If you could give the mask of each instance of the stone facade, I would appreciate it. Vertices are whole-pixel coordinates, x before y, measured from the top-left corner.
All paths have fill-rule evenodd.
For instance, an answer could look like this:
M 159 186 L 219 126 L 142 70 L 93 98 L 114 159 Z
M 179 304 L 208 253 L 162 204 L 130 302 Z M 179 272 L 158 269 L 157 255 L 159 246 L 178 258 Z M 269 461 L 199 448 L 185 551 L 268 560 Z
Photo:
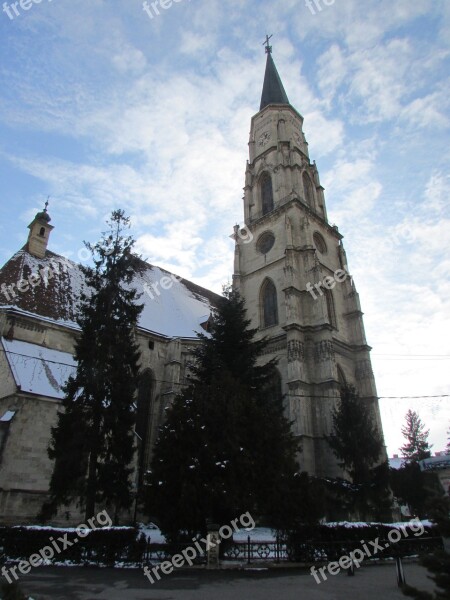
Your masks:
M 54 397 L 42 395 L 21 387 L 15 376 L 15 354 L 3 348 L 0 354 L 0 417 L 9 412 L 15 413 L 10 420 L 0 424 L 0 522 L 33 522 L 48 491 L 48 485 L 52 470 L 52 464 L 47 455 L 51 427 L 55 424 L 60 405 L 61 391 L 55 392 Z M 163 420 L 164 411 L 185 381 L 186 367 L 193 348 L 197 342 L 195 338 L 175 339 L 140 330 L 137 335 L 141 352 L 142 388 L 139 392 L 146 407 L 144 414 L 146 420 L 142 448 L 137 440 L 138 449 L 142 455 L 143 471 L 147 468 L 159 425 Z M 34 347 L 57 350 L 72 354 L 77 333 L 76 329 L 40 319 L 37 315 L 23 314 L 20 310 L 11 308 L 0 310 L 0 333 L 2 338 L 25 342 Z M 45 373 L 46 358 L 34 361 L 32 357 L 22 357 L 32 370 L 43 364 Z M 70 522 L 79 521 L 78 512 L 71 507 Z M 52 380 L 52 373 L 47 369 L 47 377 Z
M 282 85 L 269 52 L 265 81 L 273 80 L 262 97 L 261 110 L 252 118 L 244 192 L 244 215 L 246 235 L 236 235 L 234 285 L 245 299 L 252 326 L 271 341 L 269 357 L 277 358 L 287 416 L 294 424 L 294 432 L 301 440 L 303 451 L 299 456 L 301 467 L 310 473 L 320 476 L 342 475 L 325 440 L 331 432 L 331 412 L 336 403 L 342 383 L 347 382 L 355 385 L 375 420 L 382 436 L 382 429 L 375 383 L 370 360 L 370 349 L 366 341 L 359 298 L 353 279 L 349 275 L 346 255 L 338 228 L 328 223 L 324 194 L 316 164 L 309 159 L 308 145 L 303 132 L 303 117 L 289 104 L 284 90 L 273 95 L 277 101 L 271 102 L 270 91 Z
M 0 418 L 7 413 L 14 413 L 11 419 L 0 424 L 0 522 L 33 522 L 48 491 L 49 480 L 52 472 L 52 464 L 47 455 L 51 427 L 55 424 L 62 394 L 59 388 L 62 381 L 54 382 L 57 391 L 52 395 L 41 395 L 21 386 L 16 377 L 18 360 L 24 360 L 30 369 L 43 366 L 42 370 L 52 382 L 51 362 L 44 358 L 36 360 L 29 356 L 17 357 L 15 353 L 2 347 L 0 355 Z M 141 355 L 142 385 L 138 392 L 144 405 L 145 425 L 141 425 L 143 448 L 137 438 L 137 448 L 142 456 L 142 471 L 148 467 L 152 448 L 165 410 L 186 380 L 186 366 L 197 341 L 194 337 L 169 339 L 165 336 L 140 330 L 137 334 Z M 68 357 L 72 354 L 77 333 L 77 329 L 41 319 L 36 315 L 24 314 L 19 309 L 0 309 L 0 336 L 16 342 L 26 342 L 28 346 L 66 352 Z M 70 522 L 81 522 L 79 513 L 71 506 L 70 513 Z M 64 510 L 56 521 L 66 518 Z

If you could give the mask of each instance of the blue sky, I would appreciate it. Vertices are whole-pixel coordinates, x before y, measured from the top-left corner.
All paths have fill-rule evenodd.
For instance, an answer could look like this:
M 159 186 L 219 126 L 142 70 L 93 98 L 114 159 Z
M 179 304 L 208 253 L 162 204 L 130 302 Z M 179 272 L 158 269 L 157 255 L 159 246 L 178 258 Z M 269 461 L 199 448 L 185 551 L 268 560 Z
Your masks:
M 97 240 L 112 209 L 121 207 L 131 216 L 139 251 L 150 261 L 216 291 L 232 277 L 233 258 L 232 226 L 242 220 L 242 195 L 250 118 L 258 110 L 265 65 L 263 42 L 266 32 L 273 33 L 274 58 L 292 104 L 302 113 L 311 157 L 317 162 L 326 195 L 329 218 L 344 233 L 349 265 L 362 300 L 368 341 L 373 347 L 373 364 L 380 396 L 426 396 L 450 393 L 450 235 L 449 65 L 450 3 L 444 0 L 336 0 L 328 6 L 321 0 L 312 13 L 303 0 L 180 0 L 151 18 L 144 12 L 141 0 L 44 0 L 15 15 L 12 7 L 0 13 L 0 178 L 1 184 L 0 261 L 5 262 L 26 240 L 28 224 L 50 194 L 53 231 L 49 248 L 76 260 L 83 260 L 82 240 Z M 408 407 L 417 410 L 431 431 L 434 450 L 444 449 L 450 414 L 450 398 L 380 400 L 388 451 L 394 454 L 403 440 L 400 431 Z

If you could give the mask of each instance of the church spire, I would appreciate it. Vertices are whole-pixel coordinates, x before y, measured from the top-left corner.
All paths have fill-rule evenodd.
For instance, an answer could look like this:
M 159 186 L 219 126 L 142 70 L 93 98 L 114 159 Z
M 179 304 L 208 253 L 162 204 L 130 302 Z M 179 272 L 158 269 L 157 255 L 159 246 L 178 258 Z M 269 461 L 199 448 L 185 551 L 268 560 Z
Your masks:
M 265 75 L 261 99 L 260 110 L 261 110 L 270 104 L 284 104 L 289 105 L 289 101 L 281 80 L 272 57 L 272 46 L 269 45 L 270 37 L 266 35 L 266 40 L 264 43 L 266 47 L 267 58 Z
M 43 211 L 37 213 L 35 217 L 28 227 L 30 230 L 27 243 L 27 248 L 28 252 L 38 258 L 45 258 L 50 234 L 53 227 L 50 223 L 51 219 L 47 210 L 49 202 L 47 200 Z

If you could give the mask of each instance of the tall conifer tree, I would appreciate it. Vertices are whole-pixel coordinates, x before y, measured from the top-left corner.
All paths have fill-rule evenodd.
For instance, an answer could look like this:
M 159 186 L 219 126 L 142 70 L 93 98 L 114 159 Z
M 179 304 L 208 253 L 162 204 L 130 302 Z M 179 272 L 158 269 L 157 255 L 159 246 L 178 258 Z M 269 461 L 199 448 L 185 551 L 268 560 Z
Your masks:
M 418 413 L 409 409 L 405 417 L 406 422 L 401 431 L 407 442 L 401 447 L 402 457 L 405 459 L 400 469 L 391 470 L 391 484 L 394 494 L 400 501 L 408 506 L 412 514 L 419 515 L 424 518 L 427 514 L 429 502 L 433 495 L 433 489 L 438 483 L 436 474 L 422 471 L 418 461 L 430 457 L 430 446 L 428 442 L 429 431 L 425 427 L 420 418 Z
M 350 476 L 352 483 L 355 484 L 352 511 L 357 511 L 361 517 L 372 516 L 379 518 L 386 518 L 390 512 L 389 471 L 387 462 L 379 463 L 383 448 L 383 441 L 375 422 L 369 406 L 359 398 L 358 394 L 353 386 L 346 386 L 341 391 L 341 397 L 338 406 L 333 412 L 333 434 L 328 438 L 328 442 L 341 466 Z
M 135 274 L 141 270 L 141 260 L 132 252 L 134 240 L 124 234 L 131 225 L 121 209 L 112 213 L 108 231 L 97 245 L 85 244 L 92 254 L 94 267 L 81 266 L 88 289 L 83 295 L 78 321 L 81 331 L 75 346 L 76 374 L 70 377 L 66 385 L 63 409 L 59 414 L 57 424 L 52 430 L 49 457 L 55 461 L 50 486 L 51 499 L 44 507 L 43 513 L 52 514 L 59 505 L 77 501 L 85 510 L 86 518 L 94 516 L 97 502 L 110 508 L 116 521 L 121 510 L 129 508 L 132 500 L 130 477 L 134 448 L 133 426 L 135 421 L 134 398 L 139 372 L 139 353 L 135 338 L 135 329 L 142 306 L 137 304 L 138 295 L 130 285 Z
M 409 409 L 405 417 L 406 421 L 405 425 L 402 428 L 402 433 L 407 441 L 401 449 L 402 455 L 407 463 L 415 462 L 430 457 L 430 452 L 431 448 L 428 442 L 429 430 L 425 430 L 425 426 L 416 411 Z
M 291 432 L 289 423 L 284 416 L 280 386 L 274 360 L 262 365 L 257 363 L 266 346 L 266 341 L 254 341 L 256 330 L 249 329 L 250 321 L 246 318 L 244 302 L 236 292 L 227 290 L 210 322 L 210 336 L 199 334 L 201 342 L 195 352 L 195 361 L 191 368 L 191 383 L 174 401 L 167 411 L 165 423 L 161 428 L 152 463 L 151 484 L 148 493 L 148 511 L 159 519 L 163 531 L 172 539 L 180 538 L 183 532 L 188 536 L 205 531 L 207 519 L 224 525 L 246 511 L 275 518 L 282 505 L 281 496 L 286 493 L 296 470 L 295 456 L 296 444 Z

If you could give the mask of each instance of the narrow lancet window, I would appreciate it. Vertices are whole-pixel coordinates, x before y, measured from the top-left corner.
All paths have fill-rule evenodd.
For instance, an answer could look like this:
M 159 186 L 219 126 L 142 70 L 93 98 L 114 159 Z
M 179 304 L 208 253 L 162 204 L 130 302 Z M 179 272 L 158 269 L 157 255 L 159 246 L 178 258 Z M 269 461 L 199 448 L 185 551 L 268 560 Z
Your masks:
M 261 293 L 262 309 L 262 321 L 263 327 L 269 327 L 278 324 L 278 317 L 277 294 L 275 286 L 272 281 L 268 280 L 263 285 Z
M 274 207 L 273 196 L 273 189 L 271 176 L 266 172 L 261 179 L 261 188 L 262 210 L 262 214 L 264 215 L 272 211 Z
M 311 180 L 307 173 L 303 173 L 303 180 L 304 194 L 305 200 L 308 206 L 313 209 L 314 207 L 314 195 Z

